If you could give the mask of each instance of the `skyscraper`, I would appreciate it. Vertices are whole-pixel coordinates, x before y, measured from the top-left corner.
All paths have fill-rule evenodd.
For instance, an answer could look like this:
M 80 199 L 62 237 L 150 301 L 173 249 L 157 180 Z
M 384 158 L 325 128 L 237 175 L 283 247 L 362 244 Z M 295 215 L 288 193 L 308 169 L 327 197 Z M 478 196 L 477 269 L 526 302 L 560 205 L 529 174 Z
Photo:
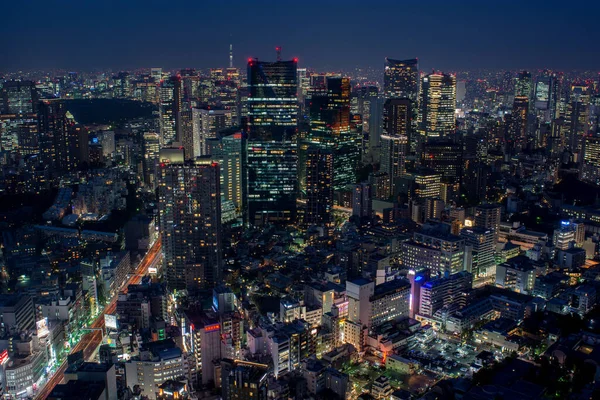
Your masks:
M 322 227 L 325 231 L 325 235 L 330 235 L 333 227 L 333 220 L 332 216 L 333 202 L 334 154 L 330 151 L 316 147 L 312 147 L 307 151 L 306 162 L 306 208 L 304 216 L 304 226 L 309 227 L 313 226 Z
M 71 169 L 72 165 L 70 161 L 71 150 L 71 146 L 70 142 L 72 137 L 69 133 L 72 125 L 74 125 L 74 120 L 66 108 L 64 102 L 57 100 L 45 100 L 39 103 L 38 118 L 38 127 L 40 154 L 42 163 L 54 173 L 59 172 L 65 172 Z
M 210 287 L 220 282 L 222 272 L 221 203 L 219 165 L 208 160 L 198 159 L 192 162 L 168 162 L 160 164 L 159 207 L 159 217 L 167 283 L 169 290 L 193 290 L 205 287 Z
M 34 82 L 30 81 L 5 81 L 0 91 L 0 114 L 20 114 L 33 113 L 37 111 L 39 95 Z
M 412 131 L 411 127 L 412 121 L 412 102 L 408 99 L 401 99 L 393 98 L 385 101 L 383 113 L 383 133 L 381 137 L 380 158 L 381 171 L 387 173 L 389 177 L 392 195 L 396 192 L 396 179 L 405 174 L 405 161 L 410 149 L 409 142 Z
M 583 137 L 588 133 L 590 127 L 589 123 L 590 103 L 590 89 L 587 85 L 579 84 L 575 84 L 571 86 L 570 97 L 565 118 L 566 128 L 568 129 L 566 137 L 566 144 L 568 149 L 574 153 L 581 151 L 582 141 Z
M 407 98 L 413 101 L 417 101 L 418 97 L 418 88 L 419 80 L 418 59 L 400 60 L 385 58 L 384 81 L 384 95 L 386 99 L 395 98 Z
M 297 60 L 288 61 L 266 62 L 250 59 L 248 63 L 248 130 L 247 153 L 249 222 L 260 225 L 271 222 L 287 222 L 295 219 L 296 211 L 295 197 L 297 184 L 297 146 L 295 138 L 298 112 L 297 93 Z
M 419 131 L 422 137 L 439 137 L 454 133 L 456 128 L 455 112 L 456 102 L 456 76 L 447 74 L 434 72 L 422 78 L 419 108 Z
M 192 141 L 193 153 L 195 157 L 209 154 L 207 151 L 207 139 L 216 138 L 218 132 L 227 128 L 231 127 L 234 123 L 231 110 L 217 109 L 206 107 L 204 108 L 192 108 L 192 122 L 193 130 Z
M 181 78 L 173 75 L 170 79 L 161 81 L 159 91 L 160 136 L 161 140 L 161 145 L 167 147 L 181 140 L 181 121 L 182 99 L 183 90 L 182 85 Z
M 495 273 L 495 233 L 494 229 L 479 227 L 461 229 L 460 236 L 465 239 L 465 246 L 467 257 L 467 270 L 472 273 L 475 278 L 493 276 Z
M 142 160 L 144 180 L 145 185 L 151 188 L 156 188 L 158 181 L 158 171 L 160 144 L 160 139 L 158 134 L 153 132 L 144 133 L 142 145 L 143 151 L 143 160 Z
M 600 184 L 600 136 L 585 136 L 584 143 L 584 153 L 581 177 L 582 180 L 595 184 Z
M 525 96 L 517 96 L 514 100 L 510 121 L 509 130 L 509 145 L 517 150 L 526 148 L 528 140 L 528 126 L 529 104 L 529 98 Z
M 327 77 L 325 81 L 325 93 L 312 96 L 309 109 L 310 113 L 310 130 L 307 141 L 309 145 L 331 150 L 333 154 L 334 170 L 334 189 L 338 190 L 356 182 L 356 172 L 360 159 L 361 138 L 359 133 L 352 130 L 350 122 L 350 78 L 332 77 Z
M 210 154 L 211 159 L 219 163 L 220 171 L 221 187 L 222 207 L 224 211 L 231 204 L 235 211 L 235 217 L 242 215 L 246 206 L 246 172 L 244 168 L 245 152 L 245 143 L 242 137 L 242 133 L 237 132 L 232 134 L 217 138 L 207 140 L 207 153 Z M 223 210 L 223 220 L 227 219 Z
M 533 89 L 533 83 L 531 73 L 527 71 L 521 71 L 517 76 L 515 82 L 515 97 L 525 97 L 528 99 L 532 99 Z

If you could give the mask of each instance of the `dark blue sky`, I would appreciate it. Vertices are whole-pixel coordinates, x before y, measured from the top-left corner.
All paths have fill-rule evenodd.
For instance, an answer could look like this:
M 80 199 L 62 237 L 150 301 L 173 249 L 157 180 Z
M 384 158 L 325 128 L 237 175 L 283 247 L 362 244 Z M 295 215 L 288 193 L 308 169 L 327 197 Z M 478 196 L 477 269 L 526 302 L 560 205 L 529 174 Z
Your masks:
M 422 68 L 449 70 L 484 68 L 515 68 L 600 69 L 600 1 L 477 1 L 329 0 L 278 0 L 208 0 L 184 1 L 125 0 L 115 1 L 89 0 L 5 0 L 1 8 L 3 17 L 0 26 L 0 70 L 47 68 L 83 69 L 108 68 L 120 69 L 156 66 L 165 68 L 226 66 L 228 61 L 228 42 L 233 41 L 235 66 L 243 66 L 250 55 L 267 60 L 275 58 L 274 45 L 282 45 L 284 58 L 299 57 L 301 66 L 332 69 L 382 65 L 384 57 L 401 58 L 418 57 Z

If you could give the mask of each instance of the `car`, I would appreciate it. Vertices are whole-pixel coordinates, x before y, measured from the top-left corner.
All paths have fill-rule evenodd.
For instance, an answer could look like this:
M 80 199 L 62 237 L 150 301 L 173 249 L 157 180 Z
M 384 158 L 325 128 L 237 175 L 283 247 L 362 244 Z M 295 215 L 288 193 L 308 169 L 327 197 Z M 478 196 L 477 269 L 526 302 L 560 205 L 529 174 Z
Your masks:
M 465 367 L 461 367 L 460 370 L 461 372 L 465 373 L 469 370 Z

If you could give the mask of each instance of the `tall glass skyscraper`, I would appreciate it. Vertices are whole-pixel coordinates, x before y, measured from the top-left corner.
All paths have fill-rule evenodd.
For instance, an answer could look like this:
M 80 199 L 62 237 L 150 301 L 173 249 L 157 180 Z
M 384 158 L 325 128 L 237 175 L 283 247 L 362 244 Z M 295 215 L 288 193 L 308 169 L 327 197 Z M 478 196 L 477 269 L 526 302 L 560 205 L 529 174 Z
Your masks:
M 418 59 L 400 60 L 385 58 L 384 81 L 384 94 L 386 98 L 408 98 L 416 102 L 418 98 L 418 88 L 419 80 L 418 63 Z
M 452 75 L 436 72 L 434 72 L 422 78 L 419 108 L 419 131 L 422 136 L 431 137 L 441 137 L 455 132 L 456 128 L 455 112 L 456 102 L 456 77 Z
M 248 211 L 248 220 L 251 224 L 262 225 L 269 223 L 284 223 L 295 220 L 296 215 L 297 167 L 297 150 L 296 133 L 298 113 L 297 80 L 297 60 L 270 62 L 262 62 L 251 58 L 248 62 L 248 117 L 247 131 Z
M 338 190 L 356 182 L 356 171 L 359 162 L 362 139 L 361 133 L 351 129 L 350 118 L 350 78 L 334 77 L 326 77 L 326 93 L 312 97 L 310 105 L 310 132 L 307 140 L 311 146 L 316 146 L 323 149 L 330 149 L 333 155 L 334 171 L 333 186 Z

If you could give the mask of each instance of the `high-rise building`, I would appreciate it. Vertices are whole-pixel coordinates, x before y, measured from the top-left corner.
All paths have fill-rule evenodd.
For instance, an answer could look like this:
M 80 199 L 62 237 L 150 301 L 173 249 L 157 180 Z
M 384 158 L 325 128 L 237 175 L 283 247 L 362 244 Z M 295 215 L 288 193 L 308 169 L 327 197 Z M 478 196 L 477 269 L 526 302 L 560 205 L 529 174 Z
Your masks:
M 298 110 L 297 95 L 297 60 L 288 61 L 266 62 L 250 59 L 248 63 L 248 130 L 247 153 L 248 183 L 248 214 L 250 223 L 260 225 L 271 222 L 286 222 L 294 220 L 296 215 L 296 207 L 295 198 L 297 186 L 297 154 L 296 131 Z
M 600 184 L 600 136 L 586 136 L 584 140 L 584 153 L 581 177 L 582 180 L 595 184 Z
M 245 209 L 246 195 L 246 175 L 244 159 L 245 159 L 245 143 L 240 132 L 213 139 L 207 141 L 207 150 L 212 160 L 218 162 L 220 170 L 222 204 L 223 204 L 223 210 L 227 210 L 229 203 L 235 210 L 235 217 L 242 215 Z M 223 220 L 228 220 L 225 215 L 223 211 Z
M 57 100 L 46 100 L 39 103 L 38 118 L 38 131 L 39 137 L 38 141 L 42 163 L 49 169 L 54 172 L 66 172 L 73 169 L 72 152 L 74 147 L 71 142 L 77 137 L 72 134 L 72 128 L 75 122 L 72 116 L 67 110 L 64 102 Z
M 142 161 L 144 178 L 144 182 L 148 187 L 155 188 L 158 182 L 158 170 L 160 146 L 160 138 L 158 134 L 153 132 L 144 133 L 142 145 L 143 151 L 143 159 Z
M 496 276 L 495 285 L 505 289 L 509 289 L 518 293 L 529 294 L 533 291 L 536 277 L 536 269 L 529 258 L 522 256 L 517 256 L 511 258 L 505 262 L 496 266 Z
M 417 314 L 431 317 L 439 310 L 446 306 L 453 304 L 465 305 L 468 293 L 472 288 L 473 275 L 466 271 L 461 271 L 443 278 L 431 280 L 421 285 L 419 298 Z
M 30 81 L 5 81 L 0 89 L 0 114 L 20 114 L 33 113 L 37 112 L 37 108 L 39 101 L 39 95 L 34 82 Z
M 529 104 L 529 98 L 524 96 L 516 96 L 514 99 L 513 106 L 510 118 L 510 125 L 508 126 L 509 132 L 508 140 L 512 148 L 519 149 L 523 149 L 527 147 L 528 141 L 528 126 Z
M 325 77 L 325 93 L 312 96 L 309 107 L 310 115 L 310 131 L 306 141 L 308 146 L 315 146 L 332 151 L 334 164 L 334 189 L 339 190 L 356 181 L 356 172 L 360 159 L 361 140 L 360 133 L 352 130 L 350 122 L 350 78 L 332 77 Z M 303 181 L 304 171 L 300 171 L 300 180 Z M 302 153 L 300 158 L 303 163 L 305 157 Z
M 418 121 L 420 135 L 426 137 L 442 137 L 454 133 L 456 129 L 455 111 L 456 105 L 456 76 L 447 74 L 434 72 L 422 78 L 420 96 Z
M 574 84 L 571 87 L 570 97 L 565 116 L 565 122 L 567 130 L 566 135 L 566 145 L 567 149 L 574 153 L 581 151 L 583 137 L 588 134 L 590 127 L 589 121 L 590 113 L 590 88 L 585 85 Z
M 221 199 L 219 165 L 215 163 L 200 159 L 190 162 L 173 162 L 161 163 L 160 168 L 159 203 L 159 217 L 167 283 L 170 290 L 192 290 L 204 287 L 210 287 L 220 283 L 222 263 L 221 228 Z
M 528 99 L 532 99 L 533 89 L 533 83 L 531 73 L 527 71 L 521 71 L 517 76 L 515 80 L 515 97 L 524 97 Z
M 371 218 L 372 214 L 372 189 L 369 183 L 364 182 L 354 185 L 354 188 L 352 198 L 352 215 L 354 216 Z
M 491 203 L 487 204 L 483 204 L 476 206 L 475 211 L 475 226 L 494 230 L 497 236 L 499 231 L 499 227 L 501 219 L 501 204 L 496 204 Z
M 391 194 L 396 194 L 396 189 L 397 179 L 405 174 L 405 162 L 410 149 L 409 141 L 412 136 L 412 102 L 408 99 L 399 99 L 395 98 L 386 100 L 383 112 L 383 134 L 381 135 L 380 150 L 380 159 L 381 171 L 389 174 Z
M 414 232 L 413 239 L 402 244 L 402 258 L 403 266 L 410 270 L 419 270 L 423 268 L 427 268 L 431 271 L 431 275 L 440 277 L 454 274 L 464 270 L 465 242 L 463 238 L 454 235 L 438 232 L 423 232 Z
M 161 146 L 167 147 L 181 140 L 181 122 L 182 100 L 182 94 L 183 90 L 182 85 L 181 78 L 177 76 L 173 76 L 168 79 L 161 81 L 159 89 L 159 100 L 160 128 Z
M 234 125 L 231 110 L 208 108 L 192 108 L 192 120 L 193 132 L 192 136 L 193 150 L 194 157 L 196 157 L 209 154 L 207 150 L 207 139 L 216 138 L 218 132 L 231 127 Z
M 423 166 L 436 172 L 442 176 L 442 182 L 452 183 L 460 182 L 462 178 L 463 162 L 463 149 L 461 144 L 448 140 L 431 140 L 424 145 L 421 162 Z
M 323 227 L 326 235 L 330 234 L 333 227 L 333 219 L 332 215 L 333 205 L 333 189 L 334 159 L 333 152 L 317 148 L 310 148 L 307 153 L 306 160 L 306 207 L 304 215 L 304 225 L 308 227 L 312 226 Z
M 384 81 L 384 95 L 386 99 L 397 98 L 407 98 L 413 101 L 417 101 L 418 97 L 419 82 L 418 59 L 400 60 L 385 58 Z
M 460 236 L 465 239 L 466 252 L 467 262 L 467 269 L 475 278 L 493 276 L 495 273 L 495 233 L 493 229 L 480 227 L 473 227 L 461 229 Z
M 439 198 L 441 194 L 441 181 L 442 175 L 439 173 L 430 169 L 423 168 L 414 173 L 414 184 L 415 182 L 414 194 L 417 199 L 434 198 Z

